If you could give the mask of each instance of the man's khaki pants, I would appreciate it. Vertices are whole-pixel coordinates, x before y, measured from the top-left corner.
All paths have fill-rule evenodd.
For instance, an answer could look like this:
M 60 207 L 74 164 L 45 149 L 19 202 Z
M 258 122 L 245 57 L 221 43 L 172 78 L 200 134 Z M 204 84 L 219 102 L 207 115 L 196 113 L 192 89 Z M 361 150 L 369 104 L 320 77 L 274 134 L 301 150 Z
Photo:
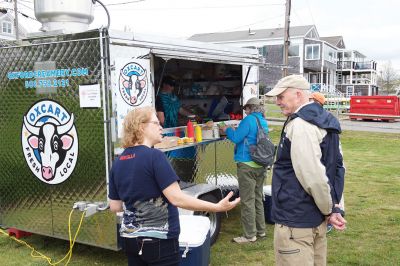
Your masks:
M 281 266 L 313 266 L 315 265 L 322 266 L 326 265 L 327 247 L 327 240 L 326 236 L 327 226 L 325 220 L 322 224 L 314 228 L 291 228 L 281 224 L 275 224 L 274 235 L 274 248 L 276 265 Z

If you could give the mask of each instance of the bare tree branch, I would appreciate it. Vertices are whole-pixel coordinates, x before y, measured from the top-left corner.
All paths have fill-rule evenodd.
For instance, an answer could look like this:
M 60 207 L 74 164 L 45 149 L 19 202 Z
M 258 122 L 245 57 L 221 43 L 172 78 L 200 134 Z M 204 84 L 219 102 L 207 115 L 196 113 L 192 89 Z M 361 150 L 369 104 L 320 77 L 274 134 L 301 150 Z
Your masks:
M 386 61 L 388 62 L 384 63 L 379 72 L 378 81 L 379 86 L 382 90 L 380 91 L 387 95 L 394 93 L 397 86 L 399 86 L 400 81 L 400 77 L 398 72 L 393 68 L 391 61 Z

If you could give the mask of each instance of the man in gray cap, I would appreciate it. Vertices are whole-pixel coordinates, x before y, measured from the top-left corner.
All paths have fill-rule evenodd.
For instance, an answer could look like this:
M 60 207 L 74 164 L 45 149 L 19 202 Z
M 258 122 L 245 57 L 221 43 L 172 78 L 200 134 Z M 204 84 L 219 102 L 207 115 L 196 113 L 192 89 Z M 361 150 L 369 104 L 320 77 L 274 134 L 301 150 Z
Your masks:
M 340 203 L 344 186 L 344 169 L 339 137 L 341 132 L 340 125 L 337 119 L 320 105 L 309 101 L 310 91 L 310 84 L 302 75 L 291 75 L 281 79 L 273 89 L 265 95 L 270 96 L 276 96 L 276 103 L 287 118 L 282 130 L 280 142 L 278 148 L 276 160 L 273 167 L 272 188 L 272 205 L 271 216 L 275 223 L 274 236 L 274 245 L 276 265 L 326 265 L 327 249 L 326 231 L 328 221 L 336 230 L 345 230 L 346 223 Z

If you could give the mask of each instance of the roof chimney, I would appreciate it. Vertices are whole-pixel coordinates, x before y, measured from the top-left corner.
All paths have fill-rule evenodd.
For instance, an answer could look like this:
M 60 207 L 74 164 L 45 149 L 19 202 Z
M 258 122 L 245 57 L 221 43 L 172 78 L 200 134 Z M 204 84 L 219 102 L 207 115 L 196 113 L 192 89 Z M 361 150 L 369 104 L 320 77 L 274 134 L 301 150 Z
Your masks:
M 251 31 L 251 30 L 249 27 L 248 34 L 250 35 L 254 35 L 257 33 L 255 31 Z

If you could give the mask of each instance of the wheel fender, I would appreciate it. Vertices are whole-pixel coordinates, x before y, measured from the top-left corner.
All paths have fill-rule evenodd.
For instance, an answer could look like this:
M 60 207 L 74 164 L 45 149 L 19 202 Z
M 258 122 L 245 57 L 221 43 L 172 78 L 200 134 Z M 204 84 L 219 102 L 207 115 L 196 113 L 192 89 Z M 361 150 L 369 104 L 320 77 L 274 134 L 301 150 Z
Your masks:
M 206 194 L 211 194 L 215 196 L 218 200 L 222 200 L 223 196 L 221 189 L 214 185 L 210 184 L 204 184 L 206 183 L 202 184 L 197 184 L 193 186 L 191 186 L 182 190 L 185 193 L 196 198 L 200 198 L 202 196 Z M 181 215 L 194 215 L 194 211 L 178 208 L 180 216 Z

